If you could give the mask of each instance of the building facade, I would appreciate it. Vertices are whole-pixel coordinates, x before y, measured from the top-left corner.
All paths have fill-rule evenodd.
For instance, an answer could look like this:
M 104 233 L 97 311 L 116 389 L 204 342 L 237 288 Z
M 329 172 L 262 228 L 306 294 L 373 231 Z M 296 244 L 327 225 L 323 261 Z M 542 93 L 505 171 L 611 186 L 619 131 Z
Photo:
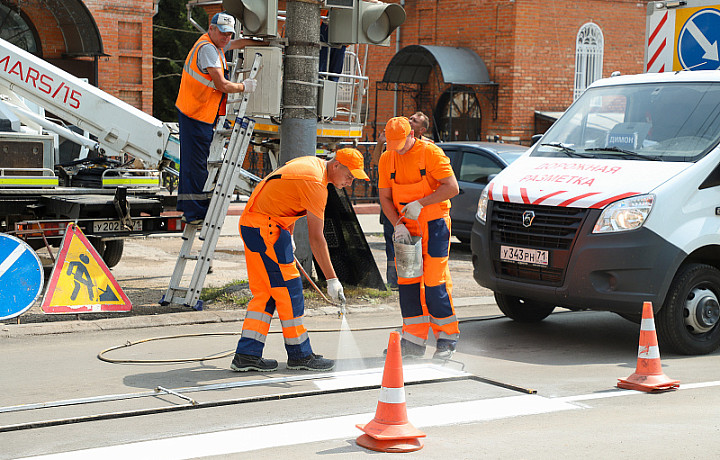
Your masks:
M 90 83 L 148 113 L 152 113 L 153 89 L 152 34 L 152 20 L 158 0 L 0 0 L 0 37 L 26 50 L 79 77 L 87 78 Z

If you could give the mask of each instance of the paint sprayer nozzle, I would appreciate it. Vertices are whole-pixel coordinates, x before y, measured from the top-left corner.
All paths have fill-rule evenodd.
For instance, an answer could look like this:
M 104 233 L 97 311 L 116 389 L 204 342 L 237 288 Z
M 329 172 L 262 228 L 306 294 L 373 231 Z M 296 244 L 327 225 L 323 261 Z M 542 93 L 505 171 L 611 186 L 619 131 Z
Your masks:
M 346 313 L 346 305 L 344 302 L 339 305 L 340 306 L 340 310 L 338 310 L 338 318 L 342 320 Z

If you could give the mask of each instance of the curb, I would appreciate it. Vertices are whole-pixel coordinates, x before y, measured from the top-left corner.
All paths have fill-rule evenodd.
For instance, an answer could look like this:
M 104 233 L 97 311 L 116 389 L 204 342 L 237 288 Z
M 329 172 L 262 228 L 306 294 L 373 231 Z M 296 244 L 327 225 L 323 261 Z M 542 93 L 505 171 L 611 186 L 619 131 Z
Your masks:
M 109 330 L 115 330 L 199 324 L 241 322 L 245 316 L 245 310 L 219 310 L 217 311 L 200 311 L 169 313 L 160 315 L 134 316 L 130 317 L 46 322 L 42 323 L 8 324 L 0 325 L 0 339 L 33 336 L 63 334 L 81 332 L 97 332 Z M 399 305 L 393 304 L 379 304 L 375 305 L 348 306 L 347 314 L 361 314 L 381 312 L 394 312 L 399 310 Z M 486 297 L 469 297 L 453 299 L 456 309 L 481 305 L 491 305 L 496 303 L 492 296 Z M 337 315 L 339 308 L 331 306 L 305 310 L 305 317 Z

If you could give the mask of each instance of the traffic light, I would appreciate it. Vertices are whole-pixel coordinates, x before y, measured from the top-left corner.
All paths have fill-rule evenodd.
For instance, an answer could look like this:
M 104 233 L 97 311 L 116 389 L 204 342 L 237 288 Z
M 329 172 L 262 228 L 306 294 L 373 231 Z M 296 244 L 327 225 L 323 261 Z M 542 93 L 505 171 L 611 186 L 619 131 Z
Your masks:
M 234 16 L 241 22 L 243 35 L 250 36 L 277 36 L 277 22 L 278 0 L 223 0 L 222 5 L 225 11 Z
M 389 46 L 391 33 L 405 21 L 406 13 L 402 6 L 394 3 L 368 2 L 360 0 L 354 0 L 352 8 L 331 7 L 328 20 L 328 43 L 333 44 L 348 44 L 359 43 Z

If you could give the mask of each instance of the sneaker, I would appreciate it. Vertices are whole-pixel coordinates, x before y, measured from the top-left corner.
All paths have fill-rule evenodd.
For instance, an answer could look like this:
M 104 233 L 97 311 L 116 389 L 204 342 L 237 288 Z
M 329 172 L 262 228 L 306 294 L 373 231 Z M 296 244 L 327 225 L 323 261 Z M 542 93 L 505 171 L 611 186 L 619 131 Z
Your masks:
M 200 218 L 195 219 L 191 220 L 188 220 L 186 216 L 182 216 L 181 221 L 189 225 L 201 225 L 204 221 L 204 219 Z
M 432 359 L 445 360 L 449 360 L 453 355 L 455 351 L 457 342 L 452 340 L 444 339 L 438 339 L 437 343 L 437 347 Z
M 236 353 L 230 367 L 233 371 L 242 372 L 251 371 L 268 372 L 278 370 L 278 361 L 271 359 L 265 359 L 261 357 Z
M 403 359 L 420 358 L 424 357 L 426 346 L 418 345 L 404 339 L 401 339 L 401 354 Z M 383 352 L 384 355 L 387 355 L 387 348 Z
M 323 356 L 312 353 L 306 357 L 297 359 L 288 359 L 287 364 L 287 369 L 298 370 L 327 371 L 334 369 L 335 365 L 335 361 L 321 357 Z
M 444 349 L 437 349 L 433 355 L 433 359 L 440 360 L 447 360 L 451 359 L 453 355 L 455 350 L 448 348 Z

